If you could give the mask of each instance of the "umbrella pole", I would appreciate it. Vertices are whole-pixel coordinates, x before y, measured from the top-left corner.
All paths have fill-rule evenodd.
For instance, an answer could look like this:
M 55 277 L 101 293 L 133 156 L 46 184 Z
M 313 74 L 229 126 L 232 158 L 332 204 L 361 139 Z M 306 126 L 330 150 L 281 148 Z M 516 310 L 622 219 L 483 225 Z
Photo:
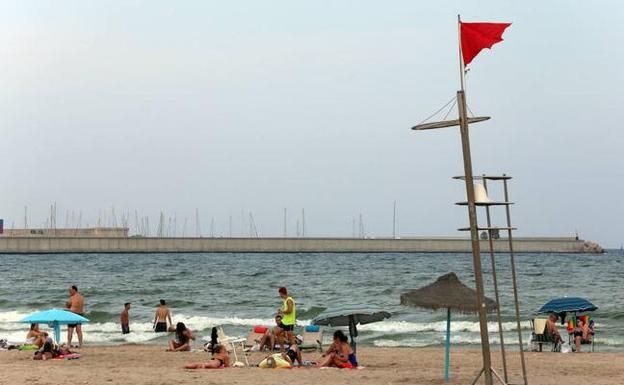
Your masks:
M 355 338 L 357 335 L 357 331 L 353 315 L 349 315 L 349 324 L 350 342 L 353 353 L 356 354 L 356 343 Z
M 447 307 L 446 333 L 445 350 L 445 382 L 447 383 L 449 382 L 450 352 L 450 337 L 451 315 L 451 309 Z
M 60 340 L 60 325 L 58 321 L 54 321 L 53 324 L 54 334 L 56 342 L 59 345 L 61 345 Z

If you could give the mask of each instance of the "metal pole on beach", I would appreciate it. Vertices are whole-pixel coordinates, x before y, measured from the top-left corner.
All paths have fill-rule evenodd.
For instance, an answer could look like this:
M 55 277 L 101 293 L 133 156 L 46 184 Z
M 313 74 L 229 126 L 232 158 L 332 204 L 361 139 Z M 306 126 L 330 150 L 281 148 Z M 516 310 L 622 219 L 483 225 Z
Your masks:
M 450 378 L 449 374 L 450 364 L 450 335 L 451 329 L 450 331 L 451 325 L 451 309 L 447 308 L 446 332 L 445 349 L 445 382 L 448 383 Z
M 515 259 L 511 226 L 510 211 L 509 205 L 506 205 L 506 218 L 508 230 L 508 241 L 509 249 L 512 280 L 514 299 L 514 306 L 519 347 L 523 379 L 524 385 L 528 384 L 526 365 L 523 348 L 524 350 L 520 317 L 518 289 L 517 285 L 516 272 Z M 509 202 L 509 197 L 507 179 L 503 179 L 504 197 L 505 202 Z
M 491 219 L 490 208 L 487 206 L 485 207 L 488 232 L 488 242 L 492 273 L 493 281 L 492 280 L 495 295 L 497 319 L 499 334 L 504 378 L 505 382 L 508 382 L 508 376 L 506 356 L 504 339 L 504 335 L 501 318 L 500 301 L 496 268 L 496 262 L 494 253 L 493 238 L 493 232 Z M 487 179 L 484 174 L 482 180 L 484 188 L 489 197 L 487 182 Z

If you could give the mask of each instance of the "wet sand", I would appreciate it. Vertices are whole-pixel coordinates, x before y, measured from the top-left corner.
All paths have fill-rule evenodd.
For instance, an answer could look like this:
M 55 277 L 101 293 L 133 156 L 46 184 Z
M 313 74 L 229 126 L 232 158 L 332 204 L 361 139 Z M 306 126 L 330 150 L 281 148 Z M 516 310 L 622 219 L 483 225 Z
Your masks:
M 443 384 L 443 348 L 359 348 L 359 360 L 365 368 L 360 370 L 348 370 L 305 368 L 288 370 L 249 368 L 233 368 L 213 370 L 184 370 L 183 365 L 189 362 L 207 360 L 209 354 L 202 352 L 168 353 L 162 347 L 143 345 L 124 345 L 103 347 L 86 347 L 80 350 L 82 357 L 77 360 L 32 361 L 32 352 L 0 352 L 1 384 L 132 384 L 141 385 L 174 384 L 330 384 L 334 385 L 349 384 L 375 385 L 382 384 Z M 624 353 L 592 353 L 566 354 L 546 353 L 526 353 L 530 384 L 558 385 L 570 383 L 585 384 L 624 384 Z M 452 349 L 451 362 L 452 384 L 469 384 L 478 372 L 481 360 L 479 349 Z M 517 352 L 507 355 L 510 363 L 510 382 L 521 383 L 520 366 Z M 248 358 L 252 364 L 258 363 L 264 355 L 254 353 Z M 317 360 L 320 354 L 311 352 L 304 354 L 304 360 Z M 500 367 L 500 354 L 494 354 L 494 365 Z

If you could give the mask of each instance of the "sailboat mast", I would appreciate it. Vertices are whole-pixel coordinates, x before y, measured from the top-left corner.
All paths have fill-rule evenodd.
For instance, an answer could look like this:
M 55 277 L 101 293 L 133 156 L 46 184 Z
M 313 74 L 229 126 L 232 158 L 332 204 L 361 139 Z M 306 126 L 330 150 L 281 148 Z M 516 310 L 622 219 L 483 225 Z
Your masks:
M 393 228 L 392 232 L 393 234 L 393 238 L 397 239 L 396 238 L 396 199 L 393 203 Z

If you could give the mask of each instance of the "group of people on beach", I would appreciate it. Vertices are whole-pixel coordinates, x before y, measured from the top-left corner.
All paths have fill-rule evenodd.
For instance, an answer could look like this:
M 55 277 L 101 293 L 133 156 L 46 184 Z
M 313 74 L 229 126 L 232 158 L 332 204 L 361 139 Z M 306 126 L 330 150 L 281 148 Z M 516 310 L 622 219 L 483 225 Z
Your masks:
M 68 355 L 72 353 L 67 346 L 58 346 L 46 331 L 41 331 L 38 324 L 32 323 L 26 337 L 26 341 L 25 346 L 28 346 L 35 350 L 33 359 L 38 360 L 48 360 L 63 355 Z
M 277 290 L 283 302 L 282 307 L 278 309 L 275 318 L 275 326 L 265 332 L 261 339 L 257 341 L 260 351 L 268 350 L 270 354 L 257 365 L 266 368 L 276 368 L 281 361 L 288 366 L 303 365 L 302 353 L 299 347 L 302 342 L 302 338 L 293 334 L 296 323 L 296 304 L 284 286 Z M 164 300 L 161 300 L 155 314 L 153 327 L 155 332 L 175 332 L 175 338 L 168 343 L 167 351 L 173 352 L 190 351 L 196 338 L 191 329 L 182 322 L 178 322 L 174 327 L 171 318 L 171 313 Z M 341 330 L 337 330 L 334 334 L 332 343 L 322 356 L 322 360 L 314 365 L 321 367 L 353 368 L 358 366 L 357 360 L 347 337 Z M 214 331 L 210 342 L 205 348 L 212 353 L 211 359 L 207 361 L 190 363 L 185 365 L 185 369 L 213 369 L 232 366 L 227 347 L 218 343 L 216 331 Z M 123 321 L 127 319 L 122 312 L 122 330 L 127 330 L 127 325 Z M 281 351 L 274 353 L 276 347 Z
M 290 366 L 304 364 L 300 347 L 303 337 L 295 335 L 294 331 L 297 319 L 296 302 L 284 286 L 278 289 L 279 295 L 283 302 L 275 315 L 275 326 L 267 330 L 257 342 L 259 352 L 268 350 L 270 354 L 263 359 L 259 366 L 264 367 L 276 367 L 281 362 L 285 362 Z M 182 322 L 173 323 L 170 309 L 168 308 L 165 300 L 161 299 L 154 314 L 153 329 L 155 333 L 174 333 L 174 339 L 168 341 L 167 351 L 173 352 L 190 351 L 196 338 L 192 330 Z M 59 347 L 47 333 L 39 330 L 38 324 L 32 324 L 26 338 L 26 342 L 37 348 L 34 359 L 49 359 L 61 354 L 69 354 L 74 332 L 76 331 L 79 347 L 83 346 L 83 336 L 81 323 L 68 324 L 67 345 Z M 321 366 L 331 366 L 343 368 L 357 367 L 357 360 L 346 335 L 338 329 L 334 334 L 332 343 L 322 356 L 322 360 L 314 365 Z M 212 355 L 210 361 L 191 363 L 185 366 L 187 369 L 216 368 L 232 366 L 227 348 L 218 342 L 215 329 L 209 345 L 205 350 L 211 351 Z M 65 304 L 67 310 L 84 317 L 85 300 L 75 284 L 69 288 L 69 298 Z M 131 302 L 126 302 L 120 315 L 121 334 L 130 334 L 130 316 Z M 276 346 L 280 352 L 275 353 Z
M 574 336 L 575 352 L 581 352 L 581 348 L 582 344 L 591 343 L 594 333 L 593 326 L 582 317 L 576 317 L 576 321 L 573 327 L 570 328 L 569 333 Z M 553 336 L 555 344 L 560 345 L 564 343 L 564 341 L 557 327 L 557 321 L 559 320 L 559 316 L 554 313 L 550 313 L 546 322 L 546 327 L 550 335 Z

